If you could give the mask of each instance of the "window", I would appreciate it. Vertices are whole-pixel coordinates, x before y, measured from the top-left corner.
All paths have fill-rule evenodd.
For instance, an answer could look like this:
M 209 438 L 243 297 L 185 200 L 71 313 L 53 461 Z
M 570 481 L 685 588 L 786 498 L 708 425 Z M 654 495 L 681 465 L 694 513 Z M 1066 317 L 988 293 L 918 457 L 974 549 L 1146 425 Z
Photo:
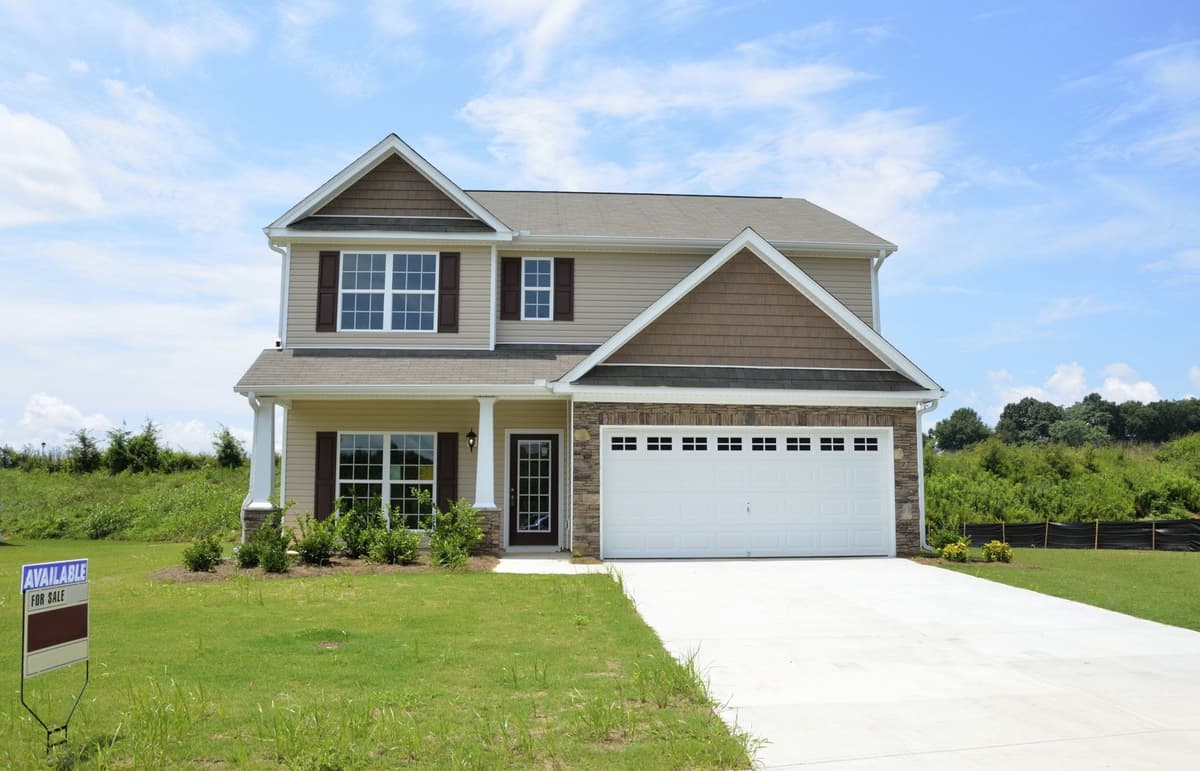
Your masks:
M 633 451 L 637 449 L 637 438 L 626 436 L 616 436 L 611 438 L 611 449 L 614 451 Z
M 853 449 L 857 452 L 874 452 L 878 451 L 878 439 L 874 437 L 855 437 L 853 441 Z
M 421 518 L 432 513 L 431 506 L 421 506 L 414 493 L 415 489 L 428 490 L 432 499 L 435 495 L 435 452 L 436 438 L 434 434 L 346 434 L 339 436 L 337 496 L 354 504 L 378 505 L 385 513 L 389 527 L 419 529 Z
M 739 437 L 717 437 L 717 451 L 742 451 L 742 439 Z
M 552 318 L 552 300 L 551 295 L 553 264 L 552 258 L 524 258 L 522 262 L 522 320 L 546 320 Z
M 751 447 L 752 451 L 776 451 L 777 445 L 776 437 L 752 437 L 751 442 Z
M 683 437 L 681 446 L 683 451 L 706 451 L 708 446 L 706 437 L 687 437 Z
M 390 331 L 434 331 L 436 321 L 437 255 L 432 253 L 342 253 L 340 304 L 340 330 Z
M 811 451 L 811 440 L 807 437 L 788 437 L 786 440 L 786 447 L 787 451 Z
M 844 438 L 838 437 L 820 437 L 820 450 L 823 452 L 841 452 L 845 450 L 845 443 Z
M 670 451 L 672 448 L 672 437 L 647 437 L 647 450 L 654 451 Z

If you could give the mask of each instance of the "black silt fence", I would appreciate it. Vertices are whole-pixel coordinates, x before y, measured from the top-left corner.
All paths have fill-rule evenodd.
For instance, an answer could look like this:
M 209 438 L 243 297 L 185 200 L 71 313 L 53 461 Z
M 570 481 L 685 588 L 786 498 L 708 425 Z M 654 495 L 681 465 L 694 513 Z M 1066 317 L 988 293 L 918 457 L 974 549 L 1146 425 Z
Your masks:
M 1096 549 L 1130 549 L 1184 551 L 1200 551 L 1200 519 L 1157 521 L 1118 521 L 1079 523 L 966 524 L 963 533 L 969 537 L 973 546 L 979 546 L 993 540 L 1004 541 L 1015 547 Z

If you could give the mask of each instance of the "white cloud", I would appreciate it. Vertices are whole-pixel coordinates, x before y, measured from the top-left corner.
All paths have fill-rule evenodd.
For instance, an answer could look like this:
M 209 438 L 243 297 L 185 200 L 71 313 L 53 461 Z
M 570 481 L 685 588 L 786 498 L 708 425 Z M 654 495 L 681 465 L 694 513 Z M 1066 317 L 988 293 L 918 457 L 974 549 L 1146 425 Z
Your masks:
M 1040 325 L 1048 325 L 1067 320 L 1083 317 L 1113 312 L 1122 309 L 1119 305 L 1098 303 L 1091 297 L 1066 297 L 1055 299 L 1039 311 L 1037 318 Z
M 1136 371 L 1124 363 L 1114 363 L 1102 370 L 1103 381 L 1097 386 L 1089 385 L 1084 368 L 1077 362 L 1058 364 L 1052 373 L 1040 386 L 1016 383 L 1008 370 L 989 371 L 987 375 L 997 402 L 984 411 L 991 420 L 997 419 L 1004 406 L 1028 397 L 1067 406 L 1076 403 L 1089 393 L 1096 392 L 1108 400 L 1119 403 L 1131 400 L 1143 402 L 1152 402 L 1160 399 L 1159 390 L 1150 382 L 1140 378 Z
M 323 26 L 330 23 L 342 12 L 338 5 L 328 0 L 290 0 L 279 4 L 276 9 L 280 24 L 279 49 L 293 65 L 307 72 L 335 94 L 352 98 L 362 97 L 375 91 L 378 86 L 370 58 L 359 51 L 355 56 L 342 57 L 319 50 L 313 39 Z
M 580 16 L 584 6 L 584 0 L 510 0 L 506 2 L 495 2 L 491 0 L 447 0 L 448 5 L 466 13 L 472 24 L 481 24 L 486 28 L 509 36 L 509 40 L 497 48 L 493 56 L 493 68 L 497 74 L 503 73 L 523 85 L 541 77 L 554 54 L 573 33 L 577 39 L 594 25 L 581 22 Z
M 90 68 L 86 61 L 73 58 L 68 61 L 68 68 L 71 73 L 80 74 L 85 74 L 89 72 Z
M 13 112 L 0 103 L 0 177 L 6 181 L 0 190 L 0 226 L 22 225 L 96 214 L 102 208 L 102 198 L 89 177 L 84 157 L 69 136 L 60 127 L 30 114 Z
M 1135 370 L 1123 363 L 1114 363 L 1103 371 L 1105 378 L 1097 391 L 1105 398 L 1119 403 L 1130 400 L 1144 402 L 1156 401 L 1161 398 L 1158 389 L 1150 382 L 1139 378 Z
M 1188 372 L 1188 378 L 1191 385 L 1195 388 L 1200 389 L 1200 365 L 1195 365 L 1190 368 Z
M 404 0 L 370 0 L 367 6 L 367 14 L 373 30 L 380 32 L 392 37 L 406 37 L 412 35 L 420 29 L 420 25 L 416 20 L 416 15 Z
M 27 445 L 38 447 L 44 442 L 48 448 L 65 446 L 76 431 L 84 429 L 96 437 L 114 425 L 105 415 L 98 413 L 87 415 L 58 397 L 45 393 L 36 393 L 28 398 L 22 414 L 10 431 L 0 438 L 0 444 L 7 444 L 17 448 Z

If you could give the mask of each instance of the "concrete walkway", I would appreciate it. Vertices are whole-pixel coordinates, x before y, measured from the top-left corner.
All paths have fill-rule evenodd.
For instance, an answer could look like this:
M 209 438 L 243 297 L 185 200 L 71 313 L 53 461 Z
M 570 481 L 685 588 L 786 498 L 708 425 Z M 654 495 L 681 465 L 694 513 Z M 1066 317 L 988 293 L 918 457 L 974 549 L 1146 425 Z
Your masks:
M 830 769 L 923 769 L 939 766 L 968 769 L 1188 769 L 1200 767 L 1200 634 L 897 559 L 686 561 L 612 561 L 643 616 L 677 658 L 694 651 L 726 720 L 767 741 L 757 756 L 762 767 L 781 768 L 811 764 Z
M 506 553 L 501 557 L 493 571 L 499 573 L 534 574 L 571 574 L 606 573 L 609 569 L 606 565 L 598 563 L 592 564 L 583 563 L 579 564 L 573 562 L 570 554 L 565 552 L 545 553 Z

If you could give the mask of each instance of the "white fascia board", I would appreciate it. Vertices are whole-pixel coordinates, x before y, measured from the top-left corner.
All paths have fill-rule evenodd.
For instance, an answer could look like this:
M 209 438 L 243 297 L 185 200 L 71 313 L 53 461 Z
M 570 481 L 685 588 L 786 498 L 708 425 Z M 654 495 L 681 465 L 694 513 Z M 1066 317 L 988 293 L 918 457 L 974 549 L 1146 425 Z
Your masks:
M 693 389 L 662 387 L 655 388 L 584 386 L 555 383 L 553 389 L 555 394 L 569 395 L 573 401 L 588 402 L 743 405 L 909 407 L 937 398 L 941 391 L 912 391 L 908 392 L 759 389 Z
M 426 233 L 407 231 L 308 231 L 285 228 L 269 227 L 264 231 L 273 243 L 288 245 L 292 243 L 369 242 L 418 242 L 441 243 L 480 242 L 486 243 L 507 242 L 512 240 L 512 233 L 507 231 L 494 233 Z
M 420 400 L 469 399 L 485 396 L 530 399 L 562 399 L 561 395 L 552 393 L 548 386 L 543 384 L 481 384 L 429 384 L 379 385 L 264 385 L 241 387 L 235 386 L 234 391 L 242 395 L 253 393 L 265 398 L 320 399 L 413 399 Z
M 618 332 L 594 352 L 561 378 L 559 382 L 570 383 L 604 361 L 715 272 L 742 249 L 749 249 L 838 324 L 890 367 L 928 390 L 944 395 L 940 386 L 778 250 L 748 226 L 737 236 L 728 242 L 711 257 Z
M 467 211 L 499 232 L 511 233 L 511 229 L 481 204 L 470 196 L 395 134 L 390 134 L 266 227 L 269 236 L 272 229 L 282 228 L 299 218 L 312 214 L 358 180 L 393 153 L 401 157 L 436 187 Z
M 600 251 L 623 249 L 687 252 L 718 249 L 728 242 L 722 239 L 700 238 L 683 238 L 568 235 L 537 235 L 522 231 L 513 239 L 514 245 L 535 249 L 590 249 Z M 854 257 L 874 257 L 884 248 L 890 255 L 899 248 L 893 244 L 864 244 L 840 242 L 789 241 L 773 241 L 776 249 L 800 252 L 811 252 L 837 256 L 842 253 Z

